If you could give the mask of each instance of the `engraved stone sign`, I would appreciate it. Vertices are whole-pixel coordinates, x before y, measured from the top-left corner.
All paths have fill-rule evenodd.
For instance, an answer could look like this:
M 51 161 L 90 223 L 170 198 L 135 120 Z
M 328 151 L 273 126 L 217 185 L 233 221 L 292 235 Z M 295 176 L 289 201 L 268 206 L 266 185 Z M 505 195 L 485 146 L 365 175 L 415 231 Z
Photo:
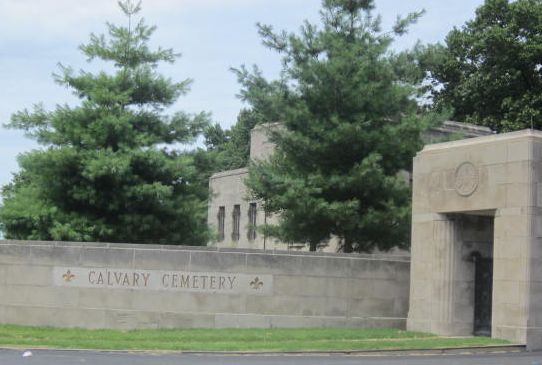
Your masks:
M 472 163 L 468 162 L 464 162 L 458 166 L 455 172 L 455 179 L 454 186 L 456 191 L 459 195 L 467 197 L 471 195 L 477 189 L 479 181 L 478 170 Z
M 185 292 L 199 292 L 229 294 L 272 294 L 273 280 L 273 275 L 208 272 L 165 271 L 151 270 L 100 268 L 54 267 L 53 272 L 55 286 L 90 288 L 119 289 L 154 290 L 161 290 Z

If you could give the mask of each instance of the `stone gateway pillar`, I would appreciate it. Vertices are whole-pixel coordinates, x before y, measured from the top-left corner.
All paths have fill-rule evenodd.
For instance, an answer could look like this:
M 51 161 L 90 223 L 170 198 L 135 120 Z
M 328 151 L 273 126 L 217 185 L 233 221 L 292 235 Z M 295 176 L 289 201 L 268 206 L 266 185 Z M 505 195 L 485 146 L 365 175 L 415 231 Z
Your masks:
M 407 324 L 408 330 L 425 331 L 443 335 L 489 335 L 525 345 L 531 350 L 542 349 L 542 132 L 530 130 L 475 138 L 426 146 L 414 159 L 410 304 Z

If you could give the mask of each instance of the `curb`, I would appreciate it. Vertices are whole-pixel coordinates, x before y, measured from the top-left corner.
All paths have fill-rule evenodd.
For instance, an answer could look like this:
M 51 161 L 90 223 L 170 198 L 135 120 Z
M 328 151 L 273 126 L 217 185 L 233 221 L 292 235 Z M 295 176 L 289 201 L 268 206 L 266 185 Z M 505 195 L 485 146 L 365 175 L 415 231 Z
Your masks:
M 27 348 L 19 347 L 0 347 L 0 351 L 4 350 L 17 351 L 29 350 L 34 351 L 53 351 L 76 352 L 126 353 L 155 354 L 171 354 L 204 355 L 249 356 L 277 356 L 290 355 L 294 356 L 313 355 L 317 355 L 322 356 L 326 355 L 365 356 L 408 356 L 431 355 L 455 355 L 478 354 L 507 353 L 526 352 L 526 345 L 491 345 L 489 346 L 467 347 L 435 348 L 433 349 L 399 349 L 377 350 L 360 350 L 300 351 L 202 351 L 148 350 L 119 350 L 97 349 L 72 349 L 31 347 Z
M 471 354 L 523 352 L 527 351 L 525 345 L 492 345 L 488 346 L 466 347 L 439 348 L 429 349 L 399 349 L 377 350 L 335 350 L 321 351 L 317 350 L 299 351 L 283 351 L 279 352 L 267 351 L 178 351 L 184 354 L 209 355 L 263 355 L 267 356 L 272 355 L 345 355 L 368 356 L 405 356 L 428 355 L 466 354 Z

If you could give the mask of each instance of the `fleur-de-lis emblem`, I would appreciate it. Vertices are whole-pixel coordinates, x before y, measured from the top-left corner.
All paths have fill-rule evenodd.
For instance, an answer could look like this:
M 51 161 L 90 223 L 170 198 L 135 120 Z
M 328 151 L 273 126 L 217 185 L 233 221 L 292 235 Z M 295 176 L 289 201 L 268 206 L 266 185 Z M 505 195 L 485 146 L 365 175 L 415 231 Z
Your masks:
M 250 286 L 255 290 L 257 290 L 261 288 L 264 284 L 262 281 L 260 281 L 259 277 L 257 277 L 252 281 L 250 282 Z
M 64 281 L 69 282 L 71 282 L 75 277 L 75 275 L 70 272 L 72 271 L 68 270 L 62 277 L 63 277 Z

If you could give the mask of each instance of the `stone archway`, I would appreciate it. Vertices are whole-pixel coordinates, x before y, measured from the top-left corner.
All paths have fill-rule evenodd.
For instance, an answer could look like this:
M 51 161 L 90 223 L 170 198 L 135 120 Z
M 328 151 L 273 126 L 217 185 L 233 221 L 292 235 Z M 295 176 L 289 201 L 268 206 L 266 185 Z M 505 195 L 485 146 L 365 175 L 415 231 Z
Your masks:
M 473 253 L 477 252 L 486 259 L 492 259 L 491 327 L 491 336 L 525 344 L 531 349 L 542 349 L 542 132 L 528 130 L 512 133 L 475 138 L 426 146 L 415 158 L 413 176 L 412 256 L 411 269 L 410 307 L 407 324 L 408 329 L 447 335 L 472 335 L 475 327 L 475 297 L 480 295 L 475 292 L 475 269 Z

